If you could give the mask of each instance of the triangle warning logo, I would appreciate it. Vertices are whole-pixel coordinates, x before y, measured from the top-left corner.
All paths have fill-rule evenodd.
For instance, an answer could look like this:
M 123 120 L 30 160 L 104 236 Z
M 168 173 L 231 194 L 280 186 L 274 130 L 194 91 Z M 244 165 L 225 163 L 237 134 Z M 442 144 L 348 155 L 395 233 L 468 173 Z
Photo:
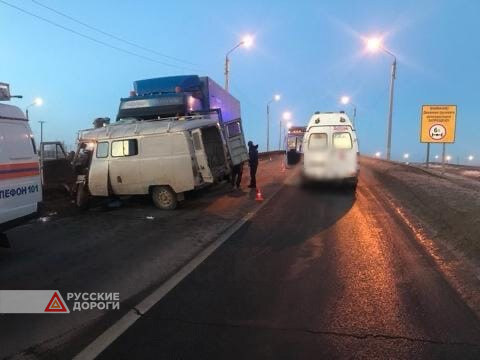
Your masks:
M 64 304 L 63 300 L 57 291 L 55 291 L 53 295 L 45 309 L 44 312 L 50 312 L 65 313 L 69 313 L 69 311 L 65 304 Z

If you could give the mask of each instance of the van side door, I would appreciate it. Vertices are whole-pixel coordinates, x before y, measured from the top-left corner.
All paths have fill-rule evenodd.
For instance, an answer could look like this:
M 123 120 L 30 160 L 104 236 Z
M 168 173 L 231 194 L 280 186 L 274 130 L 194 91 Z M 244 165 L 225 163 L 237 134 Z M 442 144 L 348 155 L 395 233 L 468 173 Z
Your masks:
M 243 162 L 248 160 L 248 154 L 246 146 L 242 127 L 240 118 L 238 119 L 225 124 L 224 123 L 226 142 L 227 146 L 230 156 L 233 165 L 237 165 Z
M 193 144 L 196 158 L 200 173 L 205 183 L 213 183 L 214 180 L 210 169 L 208 164 L 208 160 L 206 152 L 204 146 L 202 136 L 201 129 L 196 129 L 191 131 Z
M 108 141 L 100 141 L 96 143 L 90 166 L 88 181 L 88 187 L 91 195 L 98 196 L 109 196 L 108 187 L 109 165 L 109 149 L 110 145 Z

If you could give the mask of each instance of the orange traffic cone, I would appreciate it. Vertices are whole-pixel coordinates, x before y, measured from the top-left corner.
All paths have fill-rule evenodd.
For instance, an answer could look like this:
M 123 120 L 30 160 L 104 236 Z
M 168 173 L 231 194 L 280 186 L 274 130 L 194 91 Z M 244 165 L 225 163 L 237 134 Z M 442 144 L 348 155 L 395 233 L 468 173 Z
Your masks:
M 263 196 L 262 195 L 261 190 L 258 188 L 257 188 L 255 200 L 256 201 L 260 202 L 264 200 Z

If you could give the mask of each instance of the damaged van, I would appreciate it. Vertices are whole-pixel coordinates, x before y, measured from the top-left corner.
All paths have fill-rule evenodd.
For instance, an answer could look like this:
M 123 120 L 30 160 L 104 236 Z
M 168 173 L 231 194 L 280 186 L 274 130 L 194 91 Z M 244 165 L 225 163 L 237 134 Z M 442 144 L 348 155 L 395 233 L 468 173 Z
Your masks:
M 182 121 L 176 118 L 159 120 L 143 120 L 127 119 L 95 129 L 80 131 L 78 141 L 78 149 L 73 163 L 77 174 L 77 185 L 76 202 L 79 207 L 85 207 L 89 196 L 99 196 L 149 194 L 157 207 L 168 210 L 176 208 L 178 202 L 184 199 L 184 192 L 198 189 L 223 179 L 230 173 L 224 139 L 216 117 L 204 116 L 184 117 Z

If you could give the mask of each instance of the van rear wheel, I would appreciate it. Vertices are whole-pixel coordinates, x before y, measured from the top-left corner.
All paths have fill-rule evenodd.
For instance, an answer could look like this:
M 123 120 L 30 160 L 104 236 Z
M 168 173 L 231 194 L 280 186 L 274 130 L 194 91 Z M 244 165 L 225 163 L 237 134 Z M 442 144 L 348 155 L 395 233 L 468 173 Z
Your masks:
M 166 210 L 172 210 L 176 208 L 178 203 L 177 198 L 177 194 L 168 186 L 155 186 L 152 190 L 152 199 L 155 206 L 161 209 Z

